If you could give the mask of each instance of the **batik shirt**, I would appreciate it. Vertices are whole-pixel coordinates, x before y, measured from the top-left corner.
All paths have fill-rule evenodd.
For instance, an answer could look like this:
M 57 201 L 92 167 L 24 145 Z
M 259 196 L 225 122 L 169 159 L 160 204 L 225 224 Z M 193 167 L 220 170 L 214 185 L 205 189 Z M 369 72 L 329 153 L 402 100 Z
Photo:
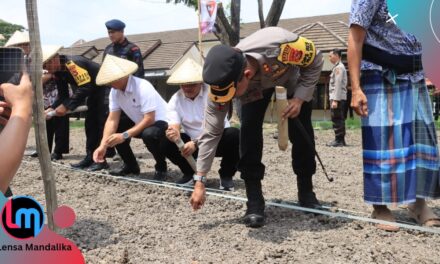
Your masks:
M 422 55 L 422 46 L 421 44 L 414 35 L 407 33 L 400 29 L 393 21 L 388 9 L 386 0 L 353 0 L 352 2 L 350 18 L 350 25 L 359 25 L 367 31 L 366 36 L 365 43 L 394 55 Z M 413 82 L 417 82 L 425 78 L 423 71 L 419 71 L 413 73 L 396 76 L 397 79 L 410 80 Z M 361 70 L 374 70 L 387 71 L 387 70 L 376 64 L 363 60 L 361 64 Z

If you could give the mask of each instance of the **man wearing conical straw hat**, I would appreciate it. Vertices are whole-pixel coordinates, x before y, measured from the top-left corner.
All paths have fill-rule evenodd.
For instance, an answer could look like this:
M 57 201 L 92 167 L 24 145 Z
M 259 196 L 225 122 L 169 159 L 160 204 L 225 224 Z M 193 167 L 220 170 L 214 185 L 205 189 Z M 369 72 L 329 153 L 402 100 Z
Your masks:
M 203 131 L 203 123 L 206 105 L 208 98 L 208 87 L 203 84 L 202 73 L 202 67 L 192 59 L 188 59 L 168 78 L 167 85 L 180 85 L 180 90 L 173 95 L 168 104 L 168 120 L 169 126 L 166 135 L 168 139 L 163 142 L 161 147 L 163 151 L 170 160 L 179 167 L 184 176 L 176 183 L 183 184 L 189 184 L 193 183 L 193 179 L 194 171 L 188 162 L 184 157 L 192 155 L 196 158 L 198 154 L 197 145 L 197 141 Z M 233 177 L 237 170 L 237 166 L 239 158 L 239 129 L 231 127 L 227 119 L 224 120 L 225 129 L 215 152 L 217 157 L 222 157 L 219 173 L 220 177 L 220 189 L 230 191 L 234 191 Z M 174 143 L 180 137 L 185 143 L 181 154 Z M 182 128 L 185 132 L 179 132 Z
M 71 56 L 58 54 L 62 46 L 51 46 L 47 45 L 42 47 L 43 55 L 43 68 L 53 75 L 58 82 L 57 85 L 67 87 L 69 84 L 74 90 L 72 97 L 66 99 L 55 108 L 55 116 L 65 116 L 68 110 L 73 110 L 82 104 L 87 98 L 87 103 L 88 111 L 85 120 L 86 148 L 86 156 L 79 163 L 71 164 L 72 167 L 78 169 L 85 169 L 91 171 L 95 171 L 104 169 L 108 167 L 107 163 L 94 163 L 92 157 L 93 152 L 99 145 L 108 111 L 108 87 L 103 87 L 97 86 L 95 82 L 97 74 L 99 70 L 99 64 L 81 56 Z
M 26 31 L 20 31 L 18 30 L 14 32 L 14 33 L 8 40 L 5 45 L 5 47 L 18 47 L 22 49 L 26 55 L 29 55 L 30 53 L 30 47 L 29 43 L 30 43 L 29 33 Z
M 140 171 L 139 166 L 129 144 L 132 137 L 141 138 L 145 144 L 147 148 L 152 154 L 156 162 L 154 180 L 164 180 L 166 177 L 167 166 L 165 157 L 160 150 L 160 142 L 165 138 L 165 131 L 168 126 L 166 119 L 166 103 L 151 84 L 145 80 L 132 75 L 138 68 L 136 63 L 111 55 L 107 55 L 99 71 L 96 81 L 97 85 L 109 85 L 112 87 L 109 98 L 109 106 L 110 112 L 105 125 L 103 136 L 100 146 L 94 151 L 93 158 L 95 162 L 104 162 L 106 151 L 108 147 L 116 147 L 124 163 L 121 168 L 111 171 L 110 174 L 122 176 L 130 174 L 139 174 Z M 123 110 L 130 119 L 119 119 Z

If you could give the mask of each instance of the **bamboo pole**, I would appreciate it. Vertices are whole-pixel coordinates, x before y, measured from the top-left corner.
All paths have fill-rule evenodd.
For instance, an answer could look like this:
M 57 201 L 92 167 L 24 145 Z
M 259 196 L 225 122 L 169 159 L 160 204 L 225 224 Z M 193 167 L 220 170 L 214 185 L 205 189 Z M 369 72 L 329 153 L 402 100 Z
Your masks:
M 33 85 L 35 97 L 33 103 L 33 117 L 38 155 L 44 186 L 46 202 L 48 225 L 51 230 L 56 231 L 53 219 L 53 213 L 57 207 L 57 200 L 55 180 L 51 164 L 50 153 L 49 154 L 44 109 L 42 82 L 42 52 L 38 19 L 37 4 L 37 0 L 25 0 L 26 6 L 27 16 L 30 38 L 30 45 L 32 50 L 31 54 L 30 75 Z
M 200 57 L 200 65 L 203 65 L 203 57 L 202 40 L 201 23 L 201 5 L 200 1 L 202 0 L 198 0 L 198 34 L 199 47 Z

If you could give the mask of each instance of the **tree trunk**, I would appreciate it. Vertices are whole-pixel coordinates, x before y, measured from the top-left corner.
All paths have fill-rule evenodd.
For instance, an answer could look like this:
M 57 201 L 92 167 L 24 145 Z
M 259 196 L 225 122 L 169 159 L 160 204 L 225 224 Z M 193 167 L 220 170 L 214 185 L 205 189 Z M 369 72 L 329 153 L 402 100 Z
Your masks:
M 268 26 L 277 26 L 284 7 L 286 0 L 273 0 L 271 7 L 268 14 L 266 18 L 265 25 Z
M 216 28 L 217 32 L 215 34 L 222 44 L 231 45 L 229 46 L 234 46 L 239 43 L 240 37 L 240 18 L 241 0 L 232 0 L 231 5 L 231 23 L 229 23 L 224 11 L 223 4 L 219 3 L 217 12 L 216 23 Z
M 258 12 L 260 24 L 260 28 L 265 28 L 266 26 L 264 18 L 263 7 L 263 0 L 258 0 Z
M 54 178 L 48 146 L 44 109 L 42 82 L 42 51 L 41 47 L 39 25 L 38 21 L 37 2 L 36 0 L 26 0 L 26 7 L 30 38 L 30 44 L 32 51 L 31 56 L 30 75 L 33 85 L 35 98 L 33 104 L 33 116 L 38 154 L 44 186 L 46 201 L 48 224 L 50 229 L 56 231 L 56 229 L 53 218 L 53 213 L 57 207 L 57 200 L 55 180 Z

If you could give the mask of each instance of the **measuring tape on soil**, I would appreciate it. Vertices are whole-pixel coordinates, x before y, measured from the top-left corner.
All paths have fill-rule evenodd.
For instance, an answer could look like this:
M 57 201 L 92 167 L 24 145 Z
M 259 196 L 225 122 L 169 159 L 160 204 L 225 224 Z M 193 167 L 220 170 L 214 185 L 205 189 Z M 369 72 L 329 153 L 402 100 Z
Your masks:
M 341 218 L 359 221 L 367 223 L 391 225 L 399 227 L 404 229 L 418 231 L 435 234 L 440 234 L 440 229 L 429 228 L 421 226 L 409 224 L 384 221 L 342 212 L 347 210 L 331 207 L 323 207 L 323 208 L 336 210 L 339 212 L 334 212 L 326 210 L 307 208 L 291 204 L 272 202 L 268 201 L 266 205 L 275 207 L 317 214 L 324 215 L 334 218 Z M 163 187 L 178 190 L 192 192 L 194 188 L 187 186 L 173 183 L 150 180 L 142 180 L 129 177 L 115 176 L 101 173 L 85 171 L 74 169 L 69 166 L 55 162 L 52 162 L 52 164 L 70 171 L 82 172 L 87 174 L 92 175 L 131 182 L 151 185 Z M 205 193 L 208 195 L 242 202 L 246 202 L 248 198 L 225 194 L 225 192 L 217 189 L 206 188 L 207 192 Z M 22 163 L 39 164 L 36 162 L 27 161 L 23 160 Z

